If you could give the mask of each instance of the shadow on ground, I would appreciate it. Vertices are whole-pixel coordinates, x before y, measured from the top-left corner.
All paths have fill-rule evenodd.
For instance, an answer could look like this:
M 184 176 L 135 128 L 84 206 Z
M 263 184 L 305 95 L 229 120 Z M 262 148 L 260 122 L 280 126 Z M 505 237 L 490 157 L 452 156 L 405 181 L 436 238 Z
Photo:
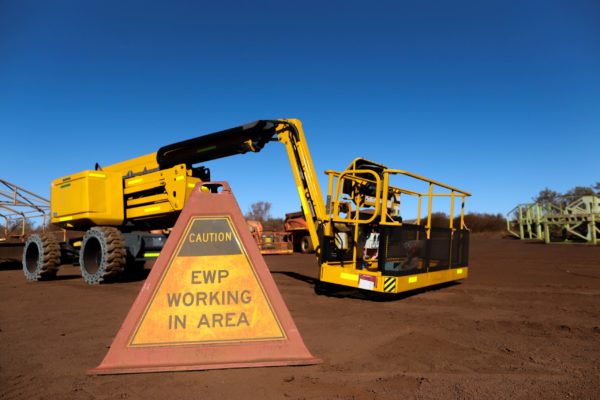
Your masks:
M 6 261 L 4 262 L 0 262 L 0 271 L 9 270 L 18 270 L 22 269 L 22 265 L 21 262 L 13 261 Z
M 329 297 L 344 298 L 350 298 L 382 302 L 397 301 L 418 295 L 423 293 L 448 288 L 460 284 L 459 282 L 449 282 L 425 288 L 417 289 L 406 292 L 392 294 L 376 292 L 346 287 L 345 286 L 322 282 L 315 278 L 294 272 L 286 271 L 272 271 L 272 274 L 278 274 L 287 276 L 294 279 L 308 284 L 312 286 L 316 294 Z

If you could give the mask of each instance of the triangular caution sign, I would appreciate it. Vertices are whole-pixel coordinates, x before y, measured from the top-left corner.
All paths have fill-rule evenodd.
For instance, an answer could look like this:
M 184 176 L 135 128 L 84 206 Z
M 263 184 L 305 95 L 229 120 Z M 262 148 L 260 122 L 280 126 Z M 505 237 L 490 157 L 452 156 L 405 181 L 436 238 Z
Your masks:
M 95 374 L 135 373 L 140 372 L 215 369 L 241 367 L 316 364 L 321 361 L 309 353 L 273 280 L 262 256 L 247 227 L 235 198 L 226 183 L 221 183 L 223 190 L 218 193 L 206 192 L 198 185 L 188 200 L 167 242 L 101 364 L 88 372 Z
M 189 222 L 177 249 L 156 287 L 150 300 L 128 344 L 131 347 L 218 343 L 270 340 L 284 340 L 286 336 L 255 271 L 228 216 L 211 216 L 207 217 L 193 217 Z

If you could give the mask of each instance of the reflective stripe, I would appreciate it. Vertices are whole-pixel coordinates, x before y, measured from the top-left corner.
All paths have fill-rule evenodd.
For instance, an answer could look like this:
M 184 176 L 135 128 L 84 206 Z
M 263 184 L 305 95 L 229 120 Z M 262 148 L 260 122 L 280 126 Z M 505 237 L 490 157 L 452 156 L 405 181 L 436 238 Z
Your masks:
M 359 278 L 358 275 L 347 273 L 342 272 L 341 274 L 340 272 L 340 278 L 343 279 L 352 281 L 357 282 Z
M 127 184 L 128 185 L 133 185 L 139 183 L 143 181 L 143 178 L 136 178 L 138 179 L 133 179 L 128 181 Z

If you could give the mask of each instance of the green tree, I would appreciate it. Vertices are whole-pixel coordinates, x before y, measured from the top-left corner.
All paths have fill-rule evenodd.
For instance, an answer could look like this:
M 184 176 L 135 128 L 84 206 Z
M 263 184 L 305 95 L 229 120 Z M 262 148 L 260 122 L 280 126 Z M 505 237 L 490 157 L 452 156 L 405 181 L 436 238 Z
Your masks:
M 563 196 L 567 202 L 569 202 L 586 195 L 593 195 L 595 190 L 591 187 L 583 186 L 576 186 L 565 193 Z
M 263 201 L 259 201 L 254 203 L 250 205 L 250 210 L 246 213 L 245 218 L 249 220 L 256 220 L 262 223 L 271 218 L 270 212 L 271 206 L 270 202 Z
M 557 206 L 561 204 L 562 196 L 559 192 L 546 188 L 539 192 L 538 196 L 534 197 L 533 200 L 534 202 L 544 204 L 551 204 Z

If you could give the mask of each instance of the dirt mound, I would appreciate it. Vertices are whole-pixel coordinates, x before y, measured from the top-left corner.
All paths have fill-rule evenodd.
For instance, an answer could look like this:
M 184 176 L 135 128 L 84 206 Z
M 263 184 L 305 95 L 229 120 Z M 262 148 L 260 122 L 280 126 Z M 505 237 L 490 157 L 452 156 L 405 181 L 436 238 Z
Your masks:
M 347 291 L 331 296 L 317 296 L 312 289 L 319 271 L 313 255 L 271 256 L 266 259 L 281 292 L 311 353 L 325 360 L 323 364 L 312 366 L 107 376 L 86 376 L 85 371 L 100 362 L 143 283 L 137 281 L 90 287 L 84 283 L 76 266 L 63 266 L 56 281 L 27 283 L 19 269 L 0 269 L 0 399 L 101 399 L 192 398 L 215 399 L 240 398 L 275 399 L 440 399 L 597 398 L 600 389 L 600 247 L 548 245 L 474 235 L 471 245 L 471 275 L 467 281 L 400 297 L 392 301 L 374 301 Z

